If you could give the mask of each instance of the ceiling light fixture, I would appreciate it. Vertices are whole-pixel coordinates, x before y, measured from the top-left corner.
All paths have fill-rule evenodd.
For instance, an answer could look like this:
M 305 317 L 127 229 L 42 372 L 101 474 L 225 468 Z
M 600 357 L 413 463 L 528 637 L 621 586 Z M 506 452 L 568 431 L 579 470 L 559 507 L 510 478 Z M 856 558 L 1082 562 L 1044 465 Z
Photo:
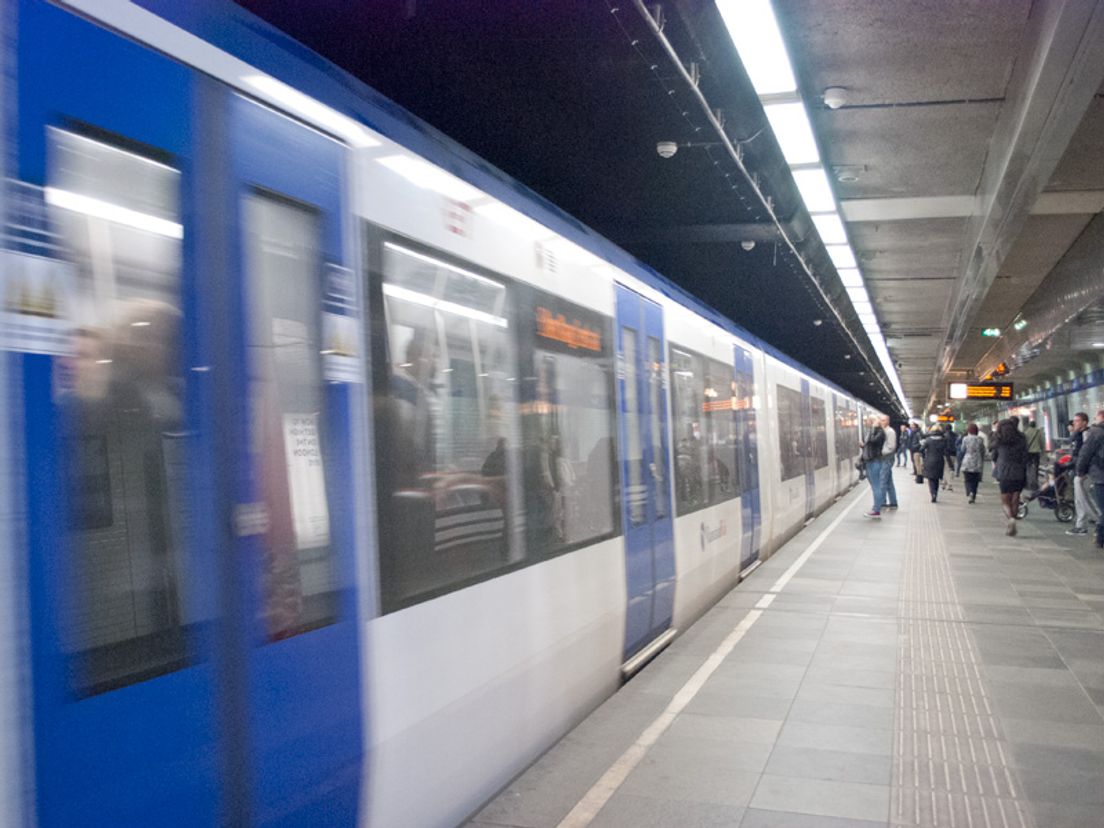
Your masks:
M 791 165 L 812 164 L 819 163 L 820 158 L 816 142 L 804 105 L 801 101 L 765 104 L 764 110 L 776 138 L 787 162 Z
M 837 213 L 829 213 L 813 214 L 811 217 L 823 242 L 827 244 L 846 244 L 848 240 L 842 221 Z
M 828 244 L 826 249 L 834 265 L 838 268 L 855 268 L 857 265 L 854 255 L 849 245 L 844 244 L 838 245 L 834 245 Z
M 820 156 L 814 132 L 801 97 L 770 0 L 716 0 L 717 8 L 745 69 L 760 99 L 771 128 L 787 162 L 803 203 L 813 220 L 845 287 L 863 289 L 864 283 L 838 211 L 834 193 L 825 169 L 819 165 Z M 860 316 L 886 374 L 904 409 L 908 409 L 901 383 L 875 317 L 862 312 Z M 826 87 L 822 95 L 825 106 L 834 110 L 846 104 L 846 90 L 841 87 Z M 857 180 L 866 167 L 843 165 L 833 167 L 833 174 L 842 182 Z M 860 308 L 864 311 L 869 305 L 859 298 Z
M 860 271 L 856 268 L 837 268 L 837 271 L 844 286 L 849 288 L 858 287 L 864 287 L 864 283 Z
M 848 287 L 846 291 L 853 304 L 860 302 L 870 304 L 870 299 L 865 287 Z
M 835 200 L 825 171 L 820 167 L 792 170 L 793 177 L 806 208 L 811 213 L 817 213 L 830 212 L 836 209 Z
M 763 96 L 797 91 L 797 85 L 775 16 L 769 0 L 717 0 L 716 6 L 736 48 L 746 71 L 758 95 Z

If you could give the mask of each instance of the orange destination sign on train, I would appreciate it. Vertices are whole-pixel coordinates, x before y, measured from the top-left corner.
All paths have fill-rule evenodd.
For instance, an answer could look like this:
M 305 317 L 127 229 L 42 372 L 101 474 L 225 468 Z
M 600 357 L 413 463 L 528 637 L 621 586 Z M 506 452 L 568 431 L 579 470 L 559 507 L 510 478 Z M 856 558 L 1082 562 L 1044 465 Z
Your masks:
M 546 308 L 538 306 L 536 310 L 537 334 L 541 337 L 559 342 L 573 349 L 582 349 L 596 352 L 601 351 L 601 332 L 582 326 L 579 322 L 572 323 L 567 321 L 563 314 L 554 314 Z

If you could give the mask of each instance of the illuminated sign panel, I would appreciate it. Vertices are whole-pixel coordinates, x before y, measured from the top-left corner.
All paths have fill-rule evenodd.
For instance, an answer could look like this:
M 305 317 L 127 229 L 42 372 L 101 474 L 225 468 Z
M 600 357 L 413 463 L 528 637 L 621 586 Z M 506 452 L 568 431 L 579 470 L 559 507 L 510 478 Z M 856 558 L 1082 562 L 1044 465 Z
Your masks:
M 1004 400 L 1009 401 L 1013 399 L 1013 383 L 949 383 L 948 388 L 948 398 L 954 400 L 968 400 L 977 399 Z
M 573 350 L 581 349 L 600 353 L 603 349 L 600 329 L 586 325 L 578 319 L 569 319 L 562 313 L 556 313 L 543 306 L 538 306 L 535 311 L 536 317 L 536 332 L 539 337 L 557 342 Z

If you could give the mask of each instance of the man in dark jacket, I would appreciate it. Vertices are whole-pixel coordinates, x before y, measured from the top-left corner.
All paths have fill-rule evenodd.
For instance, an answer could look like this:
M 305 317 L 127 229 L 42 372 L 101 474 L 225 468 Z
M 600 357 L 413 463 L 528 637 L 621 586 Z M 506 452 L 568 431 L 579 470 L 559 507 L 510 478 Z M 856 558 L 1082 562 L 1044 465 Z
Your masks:
M 1074 472 L 1072 476 L 1074 487 L 1075 521 L 1074 526 L 1065 533 L 1074 536 L 1090 534 L 1086 525 L 1086 519 L 1098 520 L 1100 516 L 1096 510 L 1090 482 L 1076 473 L 1076 469 L 1086 433 L 1089 428 L 1089 415 L 1084 412 L 1076 412 L 1071 423 L 1071 445 L 1070 452 L 1072 459 Z
M 1098 509 L 1104 515 L 1104 409 L 1097 411 L 1095 424 L 1088 431 L 1078 456 L 1077 465 L 1077 475 L 1082 478 L 1088 478 L 1085 483 L 1091 481 Z M 1104 520 L 1096 522 L 1095 547 L 1104 550 Z

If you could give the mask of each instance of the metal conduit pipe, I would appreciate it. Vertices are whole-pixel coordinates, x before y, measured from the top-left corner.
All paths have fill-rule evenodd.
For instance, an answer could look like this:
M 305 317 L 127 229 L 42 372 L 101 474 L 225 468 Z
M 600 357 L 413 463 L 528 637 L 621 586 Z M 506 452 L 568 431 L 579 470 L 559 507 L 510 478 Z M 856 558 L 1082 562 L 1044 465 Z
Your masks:
M 662 27 L 642 0 L 633 0 L 634 5 L 696 98 L 706 118 L 719 138 L 721 144 L 754 192 L 761 205 L 777 229 L 779 235 L 796 259 L 821 298 L 873 373 L 890 399 L 897 399 L 897 394 L 883 374 L 882 366 L 876 355 L 872 358 L 846 322 L 841 312 L 828 295 L 816 275 L 807 264 L 797 249 L 796 244 L 775 212 L 771 202 L 763 193 L 756 181 L 743 162 L 741 154 L 725 132 L 713 109 L 701 91 L 696 80 L 690 73 L 665 34 Z M 906 401 L 902 399 L 900 403 L 904 409 Z

